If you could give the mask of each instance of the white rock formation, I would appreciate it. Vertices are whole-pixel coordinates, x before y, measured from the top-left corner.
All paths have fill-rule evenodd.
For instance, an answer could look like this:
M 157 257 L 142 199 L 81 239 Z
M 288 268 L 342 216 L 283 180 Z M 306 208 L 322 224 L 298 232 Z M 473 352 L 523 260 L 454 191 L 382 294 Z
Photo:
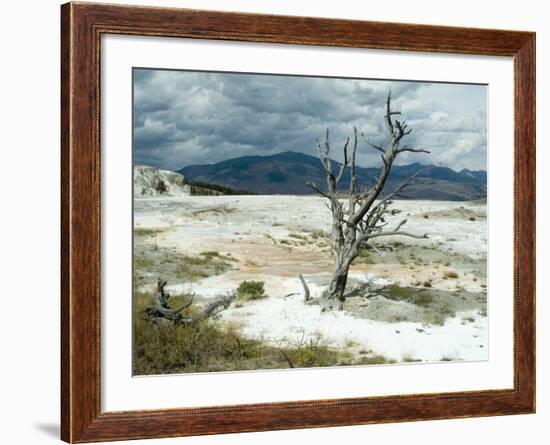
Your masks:
M 184 183 L 184 176 L 173 171 L 160 169 L 155 167 L 145 166 L 134 166 L 134 196 L 138 197 L 171 196 L 183 196 L 190 195 L 190 186 Z

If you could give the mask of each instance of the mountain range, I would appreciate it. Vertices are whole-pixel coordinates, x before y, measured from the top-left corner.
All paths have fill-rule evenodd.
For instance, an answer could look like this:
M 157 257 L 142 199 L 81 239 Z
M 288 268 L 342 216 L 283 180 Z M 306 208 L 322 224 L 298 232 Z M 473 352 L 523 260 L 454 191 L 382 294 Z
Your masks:
M 306 182 L 314 182 L 322 189 L 326 182 L 324 170 L 318 158 L 302 153 L 288 151 L 268 156 L 247 156 L 230 159 L 214 164 L 186 166 L 178 171 L 188 179 L 229 187 L 234 189 L 245 190 L 258 194 L 288 194 L 301 195 L 314 193 Z M 444 200 L 459 201 L 480 199 L 486 197 L 487 189 L 487 171 L 465 169 L 458 171 L 442 166 L 414 164 L 393 166 L 384 191 L 389 192 L 420 170 L 422 170 L 415 180 L 403 193 L 410 199 Z M 367 186 L 373 183 L 379 172 L 379 167 L 356 167 L 358 183 Z M 348 168 L 341 181 L 340 187 L 343 192 L 349 188 L 350 175 Z M 333 169 L 337 171 L 341 164 L 332 160 Z

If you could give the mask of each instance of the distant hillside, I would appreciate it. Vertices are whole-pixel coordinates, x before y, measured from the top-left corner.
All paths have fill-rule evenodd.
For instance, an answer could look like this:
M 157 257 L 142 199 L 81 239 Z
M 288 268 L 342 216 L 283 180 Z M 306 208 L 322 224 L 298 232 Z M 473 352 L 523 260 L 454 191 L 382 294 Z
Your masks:
M 289 151 L 269 156 L 248 156 L 231 159 L 216 164 L 187 166 L 178 171 L 189 180 L 215 184 L 239 190 L 247 190 L 259 194 L 311 194 L 312 190 L 305 183 L 314 182 L 322 188 L 326 181 L 323 169 L 318 158 L 301 153 Z M 486 197 L 486 171 L 473 171 L 465 169 L 457 172 L 449 168 L 431 165 L 425 166 L 418 163 L 401 166 L 393 166 L 385 191 L 390 191 L 423 168 L 422 172 L 411 186 L 406 189 L 406 196 L 412 199 L 445 200 L 457 201 L 478 199 Z M 379 172 L 378 168 L 365 168 L 357 167 L 358 180 L 361 184 L 370 185 Z M 349 186 L 349 173 L 341 180 L 341 189 L 346 190 Z M 341 164 L 333 160 L 333 167 L 338 168 Z

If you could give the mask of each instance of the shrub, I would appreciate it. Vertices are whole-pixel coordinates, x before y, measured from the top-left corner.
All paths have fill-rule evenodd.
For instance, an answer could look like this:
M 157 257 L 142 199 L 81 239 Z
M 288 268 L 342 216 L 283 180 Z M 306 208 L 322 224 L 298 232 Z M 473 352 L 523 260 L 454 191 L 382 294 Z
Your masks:
M 376 262 L 374 256 L 368 249 L 364 248 L 360 248 L 358 252 L 358 257 L 359 261 L 364 263 L 371 264 L 375 264 Z
M 292 238 L 294 238 L 300 240 L 304 240 L 307 238 L 303 235 L 298 233 L 292 232 L 287 235 Z
M 260 299 L 265 297 L 264 281 L 242 281 L 236 290 L 238 299 L 247 301 Z
M 433 297 L 430 293 L 426 292 L 421 292 L 414 296 L 414 304 L 424 307 L 429 306 L 433 301 Z
M 338 353 L 323 345 L 321 345 L 314 341 L 311 341 L 306 344 L 300 345 L 295 349 L 287 352 L 287 356 L 293 363 L 293 367 L 316 367 L 329 366 L 332 364 L 338 363 Z
M 310 236 L 314 239 L 322 239 L 327 238 L 327 234 L 322 230 L 313 230 L 310 234 Z
M 409 299 L 411 295 L 411 288 L 402 287 L 397 284 L 391 284 L 381 289 L 381 293 L 385 298 L 396 301 L 405 300 Z
M 382 355 L 376 354 L 376 355 L 364 357 L 361 358 L 358 364 L 367 365 L 392 364 L 396 363 L 395 359 L 390 359 Z
M 453 271 L 447 271 L 444 273 L 444 277 L 448 278 L 452 278 L 455 279 L 459 276 L 457 272 Z

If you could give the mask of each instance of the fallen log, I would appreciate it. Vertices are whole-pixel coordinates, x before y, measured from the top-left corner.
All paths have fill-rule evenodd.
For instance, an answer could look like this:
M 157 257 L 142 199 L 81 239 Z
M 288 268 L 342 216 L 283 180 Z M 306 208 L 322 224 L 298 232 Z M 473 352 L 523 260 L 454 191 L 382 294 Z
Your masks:
M 194 298 L 194 294 L 182 305 L 174 310 L 169 306 L 169 302 L 171 295 L 163 290 L 167 282 L 159 279 L 157 283 L 157 291 L 155 296 L 156 304 L 145 308 L 145 312 L 148 316 L 150 321 L 156 324 L 168 322 L 175 324 L 180 324 L 187 325 L 211 317 L 228 308 L 236 297 L 234 293 L 222 296 L 220 296 L 210 303 L 201 311 L 193 315 L 186 315 L 182 314 L 183 310 L 188 308 L 192 305 Z

